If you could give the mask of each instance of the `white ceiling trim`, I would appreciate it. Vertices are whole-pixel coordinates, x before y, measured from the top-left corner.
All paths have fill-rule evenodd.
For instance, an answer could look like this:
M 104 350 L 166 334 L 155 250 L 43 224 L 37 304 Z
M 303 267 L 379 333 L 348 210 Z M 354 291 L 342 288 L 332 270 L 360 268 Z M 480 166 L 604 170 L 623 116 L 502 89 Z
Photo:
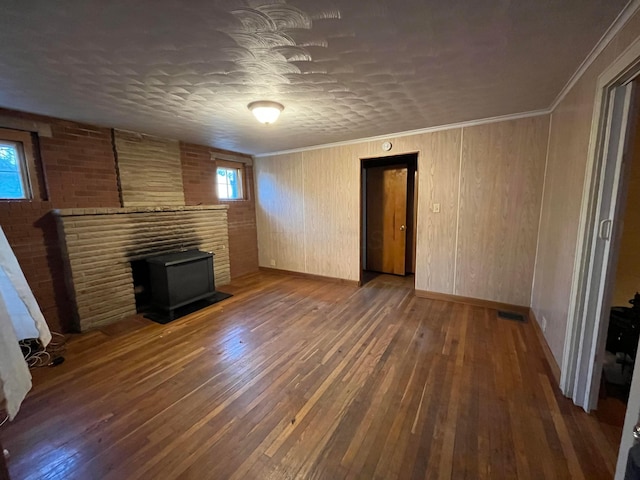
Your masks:
M 622 29 L 630 19 L 640 8 L 640 0 L 631 0 L 625 7 L 609 28 L 604 34 L 572 76 L 551 105 L 550 110 L 552 113 L 580 79 L 586 71 L 612 40 Z
M 456 123 L 396 133 L 388 134 L 345 141 L 286 150 L 252 155 L 256 158 L 296 153 L 327 148 L 352 145 L 365 142 L 385 140 L 407 136 L 473 126 L 537 116 L 544 115 L 552 113 L 611 41 L 624 27 L 631 18 L 640 8 L 640 0 L 630 0 L 629 2 L 600 39 L 566 84 L 548 109 L 539 110 Z
M 459 128 L 466 128 L 481 125 L 506 121 L 546 115 L 551 113 L 551 109 L 545 109 L 500 116 L 455 123 L 432 127 L 382 135 L 351 140 L 326 144 L 298 148 L 267 153 L 256 154 L 252 157 L 257 158 L 303 152 L 328 148 L 353 145 L 361 143 L 385 140 L 392 140 L 398 138 Z
M 392 132 L 403 132 L 465 120 L 547 109 L 588 54 L 614 23 L 625 23 L 620 14 L 639 0 L 565 0 L 558 2 L 403 2 L 400 9 L 394 0 L 332 0 L 326 3 L 309 0 L 234 0 L 199 2 L 172 0 L 141 0 L 137 2 L 106 2 L 83 0 L 83 10 L 64 11 L 54 2 L 40 1 L 37 9 L 30 8 L 27 2 L 14 2 L 3 11 L 12 21 L 0 28 L 0 102 L 3 108 L 146 133 L 229 151 L 266 152 L 317 146 Z M 246 106 L 251 100 L 275 100 L 287 105 L 280 124 L 266 134 L 264 126 L 253 120 Z M 90 15 L 99 8 L 101 15 Z

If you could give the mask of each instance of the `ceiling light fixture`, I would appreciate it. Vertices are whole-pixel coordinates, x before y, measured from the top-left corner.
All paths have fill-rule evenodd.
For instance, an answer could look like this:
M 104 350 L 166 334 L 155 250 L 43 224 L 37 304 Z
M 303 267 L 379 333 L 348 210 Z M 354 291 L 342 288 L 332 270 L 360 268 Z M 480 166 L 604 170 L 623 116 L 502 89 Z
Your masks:
M 264 124 L 270 124 L 275 122 L 284 108 L 283 104 L 271 101 L 256 101 L 249 104 L 248 108 L 254 115 L 258 121 Z

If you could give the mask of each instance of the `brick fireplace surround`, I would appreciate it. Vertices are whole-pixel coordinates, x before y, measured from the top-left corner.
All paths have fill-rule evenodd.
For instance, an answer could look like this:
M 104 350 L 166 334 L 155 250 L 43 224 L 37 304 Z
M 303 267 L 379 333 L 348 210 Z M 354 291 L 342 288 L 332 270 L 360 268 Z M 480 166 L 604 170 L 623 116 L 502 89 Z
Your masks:
M 68 289 L 76 306 L 75 329 L 81 331 L 109 324 L 136 313 L 136 309 L 131 262 L 157 254 L 185 249 L 197 249 L 214 253 L 214 273 L 216 285 L 227 285 L 230 280 L 229 247 L 227 220 L 227 205 L 175 207 L 142 207 L 57 210 L 60 236 L 65 245 L 66 255 Z
M 31 132 L 39 189 L 32 200 L 0 201 L 0 222 L 10 244 L 15 253 L 49 326 L 56 331 L 74 331 L 74 294 L 67 289 L 66 272 L 61 240 L 58 233 L 55 210 L 84 209 L 85 213 L 102 209 L 123 209 L 117 160 L 114 147 L 114 133 L 112 129 L 0 108 L 0 127 Z M 188 207 L 224 205 L 228 208 L 209 212 L 225 211 L 228 221 L 228 270 L 232 278 L 258 270 L 255 210 L 251 156 L 178 141 L 178 176 L 181 171 L 184 207 L 170 207 L 196 213 Z M 245 173 L 248 198 L 244 201 L 228 202 L 218 201 L 215 191 L 216 162 L 211 159 L 218 153 L 246 159 Z M 147 168 L 156 168 L 152 160 Z M 191 243 L 185 242 L 184 247 L 189 247 Z M 215 247 L 202 247 L 211 250 Z

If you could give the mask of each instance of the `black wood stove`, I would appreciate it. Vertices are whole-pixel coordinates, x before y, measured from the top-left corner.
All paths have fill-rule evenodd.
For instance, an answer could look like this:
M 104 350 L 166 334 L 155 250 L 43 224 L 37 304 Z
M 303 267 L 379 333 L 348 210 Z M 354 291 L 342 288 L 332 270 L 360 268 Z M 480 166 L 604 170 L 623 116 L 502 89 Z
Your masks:
M 196 250 L 188 250 L 146 258 L 149 270 L 152 306 L 167 313 L 168 319 L 172 321 L 176 309 L 197 301 L 214 297 L 216 293 L 215 288 L 213 264 L 213 253 Z

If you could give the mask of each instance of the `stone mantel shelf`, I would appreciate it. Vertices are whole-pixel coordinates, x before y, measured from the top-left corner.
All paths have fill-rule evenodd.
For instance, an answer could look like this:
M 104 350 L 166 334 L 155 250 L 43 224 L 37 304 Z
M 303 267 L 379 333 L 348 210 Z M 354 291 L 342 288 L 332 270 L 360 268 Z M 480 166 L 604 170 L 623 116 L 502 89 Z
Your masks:
M 202 211 L 203 210 L 227 210 L 229 205 L 200 205 L 196 206 L 168 206 L 146 207 L 129 207 L 107 208 L 84 208 L 56 209 L 52 212 L 60 217 L 93 215 L 110 215 L 140 213 L 169 212 Z

